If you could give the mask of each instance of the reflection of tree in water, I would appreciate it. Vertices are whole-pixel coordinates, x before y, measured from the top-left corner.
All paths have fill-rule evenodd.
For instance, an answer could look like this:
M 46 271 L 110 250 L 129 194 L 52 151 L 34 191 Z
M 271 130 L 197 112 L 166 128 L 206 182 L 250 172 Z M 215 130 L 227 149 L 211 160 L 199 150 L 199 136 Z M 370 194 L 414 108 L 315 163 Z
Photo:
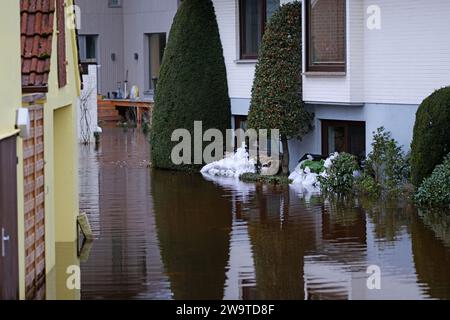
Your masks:
M 162 258 L 166 272 L 170 279 L 172 291 L 175 299 L 223 299 L 225 276 L 225 270 L 228 259 L 231 223 L 232 225 L 231 202 L 223 196 L 223 190 L 204 180 L 199 176 L 180 173 L 173 173 L 166 171 L 154 170 L 151 177 L 153 202 Z
M 256 207 L 247 213 L 248 227 L 254 255 L 257 290 L 257 299 L 304 299 L 304 278 L 303 269 L 305 252 L 314 247 L 315 229 L 306 227 L 311 223 L 302 224 L 302 214 L 290 214 L 289 191 L 271 191 L 264 193 L 258 189 L 255 200 Z
M 429 226 L 428 228 L 419 217 L 414 215 L 411 226 L 412 246 L 414 261 L 418 277 L 420 282 L 427 284 L 426 292 L 433 298 L 444 299 L 450 299 L 450 247 L 445 245 L 441 239 L 437 238 L 433 230 L 445 230 L 449 224 L 449 217 L 445 215 L 440 215 L 435 213 L 428 217 L 423 219 Z M 450 240 L 447 237 L 446 241 Z
M 419 211 L 419 214 L 422 220 L 428 227 L 432 229 L 436 236 L 445 243 L 446 246 L 450 248 L 450 210 L 429 210 L 427 211 Z
M 342 242 L 347 244 L 350 242 L 366 245 L 366 215 L 360 208 L 353 198 L 334 198 L 326 200 L 322 212 L 322 232 L 323 240 L 331 240 L 335 243 L 340 243 Z
M 413 209 L 410 204 L 397 201 L 398 200 L 379 201 L 375 201 L 367 199 L 362 199 L 361 204 L 374 226 L 375 236 L 377 239 L 381 239 L 389 241 L 395 241 L 397 236 L 402 233 L 402 228 L 409 228 Z

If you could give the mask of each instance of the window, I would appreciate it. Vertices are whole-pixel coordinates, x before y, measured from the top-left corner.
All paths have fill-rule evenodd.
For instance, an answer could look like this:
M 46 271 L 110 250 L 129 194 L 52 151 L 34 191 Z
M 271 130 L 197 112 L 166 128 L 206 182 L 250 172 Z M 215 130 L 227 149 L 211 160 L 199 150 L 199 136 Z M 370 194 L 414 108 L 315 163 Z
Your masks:
M 111 8 L 119 8 L 123 7 L 121 5 L 121 0 L 108 0 L 108 7 Z
M 258 59 L 258 52 L 264 31 L 266 22 L 280 5 L 280 0 L 239 0 L 240 30 L 240 59 Z
M 157 81 L 159 76 L 159 72 L 163 57 L 166 44 L 166 33 L 156 33 L 147 35 L 148 39 L 148 85 L 149 90 L 155 90 Z
M 340 121 L 322 120 L 322 155 L 328 155 L 334 152 L 346 152 L 357 156 L 360 161 L 365 157 L 365 122 L 351 121 Z
M 98 62 L 97 52 L 97 48 L 98 36 L 96 35 L 81 35 L 79 36 L 80 58 L 81 62 L 96 63 Z
M 346 48 L 345 39 L 346 26 L 345 13 L 345 0 L 307 0 L 306 5 L 307 46 L 307 71 L 320 71 L 341 72 L 345 71 Z

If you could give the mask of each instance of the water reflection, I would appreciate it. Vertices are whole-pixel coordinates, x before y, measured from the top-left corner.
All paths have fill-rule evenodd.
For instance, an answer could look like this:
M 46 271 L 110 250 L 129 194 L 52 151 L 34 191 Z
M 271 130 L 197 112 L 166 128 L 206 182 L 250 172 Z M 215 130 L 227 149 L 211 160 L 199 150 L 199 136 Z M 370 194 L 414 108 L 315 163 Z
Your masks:
M 448 213 L 420 217 L 410 204 L 394 202 L 374 203 L 358 199 L 348 199 L 344 201 L 329 201 L 315 197 L 302 200 L 295 189 L 247 184 L 231 179 L 220 179 L 148 169 L 149 149 L 145 136 L 132 130 L 125 133 L 119 129 L 106 129 L 103 135 L 100 149 L 88 148 L 81 155 L 80 181 L 81 209 L 89 213 L 96 238 L 87 261 L 82 263 L 82 298 L 167 299 L 403 299 L 450 299 L 450 249 Z M 381 267 L 381 290 L 368 290 L 366 283 L 368 266 L 373 264 Z
M 153 205 L 161 251 L 166 273 L 170 279 L 174 299 L 222 299 L 224 293 L 225 269 L 229 256 L 229 236 L 231 228 L 231 201 L 221 196 L 223 190 L 195 176 L 190 175 L 154 170 L 151 176 Z

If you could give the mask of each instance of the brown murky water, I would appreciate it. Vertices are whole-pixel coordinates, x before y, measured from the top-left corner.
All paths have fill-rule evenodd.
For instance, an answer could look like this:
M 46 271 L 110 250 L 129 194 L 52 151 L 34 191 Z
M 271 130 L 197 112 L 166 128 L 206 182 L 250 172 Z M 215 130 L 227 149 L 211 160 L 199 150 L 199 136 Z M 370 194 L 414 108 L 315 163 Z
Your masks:
M 189 175 L 148 169 L 149 147 L 145 137 L 139 131 L 131 130 L 124 133 L 122 129 L 105 129 L 99 150 L 84 146 L 80 152 L 80 186 L 81 210 L 88 212 L 96 238 L 89 255 L 81 264 L 82 278 L 81 298 L 89 299 L 341 299 L 450 299 L 450 219 L 448 213 L 437 213 L 421 218 L 413 207 L 407 204 L 389 203 L 378 205 L 355 200 L 344 203 L 328 203 L 315 198 L 302 200 L 294 189 L 258 187 L 228 179 L 209 181 L 199 175 Z M 367 267 L 377 265 L 381 272 L 381 290 L 369 290 L 367 286 Z

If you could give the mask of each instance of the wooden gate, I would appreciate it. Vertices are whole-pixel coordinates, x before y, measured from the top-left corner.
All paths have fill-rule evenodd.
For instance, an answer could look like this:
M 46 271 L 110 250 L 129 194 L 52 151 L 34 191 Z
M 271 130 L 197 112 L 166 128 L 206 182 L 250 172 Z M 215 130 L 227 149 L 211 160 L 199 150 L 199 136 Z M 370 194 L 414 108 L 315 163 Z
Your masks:
M 37 299 L 44 298 L 45 292 L 45 211 L 44 201 L 45 199 L 44 174 L 44 131 L 43 106 L 39 105 L 28 106 L 30 114 L 31 129 L 29 138 L 23 140 L 24 190 L 25 234 L 25 273 L 26 299 Z
M 9 299 L 19 299 L 19 294 L 18 248 L 17 211 L 17 161 L 16 136 L 14 136 L 0 141 L 0 300 Z

